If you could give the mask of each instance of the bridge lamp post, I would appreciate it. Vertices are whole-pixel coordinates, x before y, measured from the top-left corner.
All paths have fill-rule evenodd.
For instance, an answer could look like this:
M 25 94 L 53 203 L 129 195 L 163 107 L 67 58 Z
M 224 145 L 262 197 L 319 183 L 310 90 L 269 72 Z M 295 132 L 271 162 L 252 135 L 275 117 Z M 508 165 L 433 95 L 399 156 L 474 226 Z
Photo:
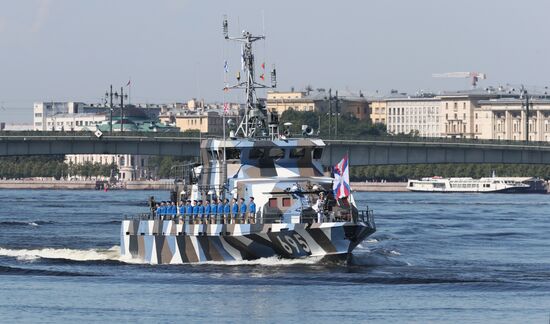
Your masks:
M 113 91 L 113 87 L 114 86 L 110 85 L 110 89 L 109 91 L 105 93 L 105 97 L 110 99 L 110 106 L 109 104 L 110 112 L 110 134 L 112 134 L 113 130 L 112 124 L 113 122 L 113 95 L 114 95 Z
M 123 87 L 121 87 L 120 93 L 119 95 L 116 91 L 114 94 L 115 99 L 121 98 L 120 99 L 120 118 L 121 127 L 120 131 L 123 132 L 124 130 L 124 126 L 123 128 L 124 122 L 124 109 L 123 111 L 124 105 L 124 99 L 127 99 L 128 97 L 127 93 L 125 96 L 123 89 Z

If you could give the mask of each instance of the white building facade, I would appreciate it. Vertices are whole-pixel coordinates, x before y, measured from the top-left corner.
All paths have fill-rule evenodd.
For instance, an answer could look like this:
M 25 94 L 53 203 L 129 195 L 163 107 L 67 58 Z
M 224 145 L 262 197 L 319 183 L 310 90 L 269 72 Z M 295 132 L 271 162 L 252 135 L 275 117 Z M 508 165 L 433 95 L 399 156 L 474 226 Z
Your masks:
M 431 97 L 410 97 L 408 98 L 386 98 L 387 126 L 388 132 L 392 134 L 416 134 L 423 137 L 441 137 L 440 120 L 441 107 L 439 98 Z
M 533 99 L 530 104 L 527 128 L 526 123 L 527 114 L 525 109 L 524 100 L 508 98 L 504 99 L 484 100 L 479 102 L 479 107 L 474 110 L 475 137 L 481 139 L 506 140 L 525 140 L 527 135 L 530 141 L 539 141 L 550 142 L 550 99 Z

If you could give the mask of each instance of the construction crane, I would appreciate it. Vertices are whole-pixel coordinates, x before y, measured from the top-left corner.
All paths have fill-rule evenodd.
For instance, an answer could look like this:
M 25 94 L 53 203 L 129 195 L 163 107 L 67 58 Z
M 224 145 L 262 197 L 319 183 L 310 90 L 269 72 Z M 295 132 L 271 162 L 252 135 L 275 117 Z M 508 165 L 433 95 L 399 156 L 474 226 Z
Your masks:
M 471 78 L 473 87 L 476 88 L 477 84 L 480 79 L 485 80 L 487 77 L 485 73 L 473 72 L 451 72 L 447 73 L 440 73 L 432 74 L 432 77 L 437 78 Z

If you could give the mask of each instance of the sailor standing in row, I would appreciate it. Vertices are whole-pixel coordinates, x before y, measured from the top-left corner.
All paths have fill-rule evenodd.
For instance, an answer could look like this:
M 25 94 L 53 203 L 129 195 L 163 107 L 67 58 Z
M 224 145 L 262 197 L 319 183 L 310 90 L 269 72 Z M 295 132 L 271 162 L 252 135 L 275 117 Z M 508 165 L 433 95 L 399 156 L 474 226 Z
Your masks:
M 194 220 L 195 224 L 197 222 L 197 218 L 199 213 L 199 209 L 198 202 L 199 201 L 195 200 L 193 202 L 192 212 L 192 216 Z
M 251 224 L 255 224 L 256 209 L 256 205 L 254 202 L 254 197 L 250 197 L 249 207 L 250 221 Z
M 224 221 L 226 221 L 228 225 L 229 224 L 231 223 L 231 216 L 230 211 L 231 213 L 231 208 L 228 197 L 227 199 L 226 197 L 224 200 L 223 210 L 224 216 Z
M 237 198 L 233 198 L 232 202 L 233 202 L 231 209 L 232 212 L 230 216 L 230 223 L 233 217 L 234 220 L 236 224 L 237 222 L 237 221 L 239 213 L 239 207 Z
M 240 200 L 240 211 L 242 222 L 246 224 L 247 222 L 248 224 L 248 216 L 246 212 L 247 212 L 247 207 L 245 203 L 245 199 L 241 197 Z
M 169 207 L 169 211 L 168 214 L 172 216 L 175 216 L 177 213 L 177 208 L 174 201 L 172 201 Z
M 205 200 L 204 207 L 204 213 L 203 215 L 205 223 L 209 223 L 211 213 L 211 209 L 210 202 L 209 200 Z
M 189 220 L 191 223 L 191 219 L 193 211 L 193 206 L 191 204 L 191 200 L 187 200 L 185 207 L 185 215 L 189 217 Z
M 161 206 L 158 202 L 156 205 L 156 207 L 155 212 L 156 216 L 160 217 L 162 211 Z
M 214 198 L 213 198 L 210 205 L 211 207 L 211 221 L 212 219 L 213 223 L 216 223 L 217 213 L 218 215 L 218 209 L 217 200 Z

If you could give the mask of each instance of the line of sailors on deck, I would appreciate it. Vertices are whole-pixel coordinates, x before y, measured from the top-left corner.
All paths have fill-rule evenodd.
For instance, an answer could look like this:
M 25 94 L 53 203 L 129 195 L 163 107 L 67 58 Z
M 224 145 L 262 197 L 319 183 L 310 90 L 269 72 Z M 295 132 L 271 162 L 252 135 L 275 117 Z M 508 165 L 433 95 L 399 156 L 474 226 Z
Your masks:
M 194 200 L 180 201 L 177 207 L 175 202 L 165 201 L 156 204 L 155 214 L 159 217 L 168 216 L 175 216 L 179 215 L 185 217 L 190 217 L 196 221 L 214 221 L 218 218 L 225 222 L 233 220 L 241 220 L 246 223 L 250 221 L 251 223 L 255 222 L 256 208 L 254 201 L 254 197 L 250 197 L 249 205 L 247 205 L 244 198 L 233 198 L 231 204 L 227 198 L 223 200 L 215 198 L 210 201 L 208 200 Z

